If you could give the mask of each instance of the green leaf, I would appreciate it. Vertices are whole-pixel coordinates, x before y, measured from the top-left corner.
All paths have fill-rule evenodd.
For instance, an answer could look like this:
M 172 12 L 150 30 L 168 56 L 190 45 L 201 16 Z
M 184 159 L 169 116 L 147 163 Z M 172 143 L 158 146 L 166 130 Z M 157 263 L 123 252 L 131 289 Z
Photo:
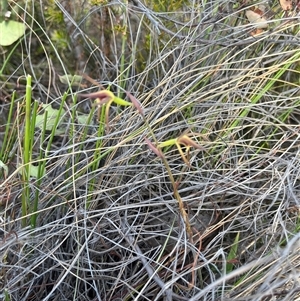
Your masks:
M 69 85 L 69 83 L 73 86 L 80 86 L 81 83 L 83 79 L 83 77 L 79 75 L 62 75 L 64 76 L 59 76 L 59 78 L 60 82 L 64 84 Z
M 4 173 L 6 177 L 8 174 L 8 168 L 6 164 L 4 164 L 0 159 L 0 168 L 3 168 L 4 169 Z
M 52 108 L 51 105 L 43 105 L 44 110 L 48 111 L 47 112 L 47 117 L 46 128 L 45 130 L 51 131 L 55 125 L 59 112 L 59 110 L 55 109 Z M 40 128 L 39 129 L 43 130 L 44 121 L 45 117 L 45 113 L 41 114 L 36 116 L 36 127 Z M 55 134 L 58 135 L 62 134 L 65 131 L 57 129 L 56 128 Z
M 3 46 L 8 46 L 12 44 L 20 38 L 25 34 L 26 27 L 23 23 L 15 21 L 10 20 L 8 21 L 2 21 L 0 24 L 0 45 Z
M 39 167 L 32 164 L 29 164 L 29 177 L 37 179 L 38 177 L 38 173 Z M 21 175 L 23 171 L 22 170 L 21 168 L 19 171 L 19 172 Z M 43 177 L 45 174 L 45 170 L 42 175 L 39 176 Z
M 30 165 L 29 173 L 30 171 L 30 177 L 34 178 L 38 178 L 38 173 L 39 167 L 31 164 Z M 44 176 L 45 173 L 44 173 L 40 176 Z
M 89 115 L 87 114 L 78 114 L 77 117 L 78 123 L 81 125 L 88 125 L 89 117 Z

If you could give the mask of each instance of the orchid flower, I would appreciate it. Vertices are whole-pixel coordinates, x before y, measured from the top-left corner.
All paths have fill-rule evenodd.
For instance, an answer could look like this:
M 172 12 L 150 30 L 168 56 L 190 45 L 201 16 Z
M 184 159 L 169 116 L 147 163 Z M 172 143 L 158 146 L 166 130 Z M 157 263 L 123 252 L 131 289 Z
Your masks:
M 109 117 L 109 110 L 112 103 L 115 103 L 122 106 L 132 106 L 133 104 L 118 97 L 114 95 L 111 91 L 107 90 L 100 90 L 100 91 L 92 93 L 84 94 L 78 94 L 81 96 L 89 98 L 94 99 L 96 100 L 95 105 L 99 106 L 105 104 L 107 104 L 105 111 L 105 116 L 107 125 L 108 125 Z

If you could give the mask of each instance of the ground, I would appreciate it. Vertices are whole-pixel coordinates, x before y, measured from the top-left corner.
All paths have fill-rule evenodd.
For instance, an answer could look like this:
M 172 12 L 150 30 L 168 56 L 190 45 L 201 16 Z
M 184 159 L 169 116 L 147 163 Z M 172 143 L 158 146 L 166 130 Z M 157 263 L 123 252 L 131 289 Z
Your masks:
M 300 64 L 299 41 L 299 4 L 290 2 L 222 1 L 128 1 L 61 1 L 23 2 L 8 2 L 14 21 L 25 25 L 25 34 L 19 26 L 19 34 L 10 45 L 1 45 L 0 94 L 1 109 L 0 142 L 1 191 L 0 206 L 0 287 L 3 300 L 237 300 L 300 300 L 299 280 L 300 229 L 299 142 Z M 6 17 L 2 16 L 3 25 L 8 27 Z

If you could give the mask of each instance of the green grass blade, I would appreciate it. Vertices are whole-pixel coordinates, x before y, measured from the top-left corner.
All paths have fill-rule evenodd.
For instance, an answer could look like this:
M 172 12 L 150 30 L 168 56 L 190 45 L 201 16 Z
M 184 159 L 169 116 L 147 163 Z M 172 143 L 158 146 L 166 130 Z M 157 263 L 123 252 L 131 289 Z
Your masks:
M 230 273 L 233 269 L 234 268 L 234 264 L 231 262 L 234 261 L 237 257 L 237 253 L 240 236 L 240 232 L 238 232 L 228 254 L 226 264 L 226 274 Z

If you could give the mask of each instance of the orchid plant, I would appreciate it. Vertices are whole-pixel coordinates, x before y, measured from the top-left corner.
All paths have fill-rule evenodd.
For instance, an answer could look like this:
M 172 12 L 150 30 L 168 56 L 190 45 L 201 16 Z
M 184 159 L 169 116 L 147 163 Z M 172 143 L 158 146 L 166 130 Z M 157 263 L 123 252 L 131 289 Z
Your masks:
M 189 134 L 185 133 L 176 138 L 171 139 L 158 143 L 155 138 L 155 136 L 149 124 L 144 116 L 144 112 L 140 103 L 133 95 L 126 91 L 126 95 L 130 102 L 127 101 L 114 95 L 111 91 L 105 89 L 94 93 L 82 94 L 78 94 L 81 96 L 86 97 L 91 99 L 95 99 L 95 105 L 100 106 L 106 104 L 105 113 L 106 125 L 108 126 L 110 106 L 114 103 L 121 106 L 132 106 L 136 108 L 139 114 L 143 117 L 144 121 L 156 143 L 156 145 L 151 142 L 148 138 L 145 138 L 145 141 L 148 146 L 157 156 L 161 158 L 168 172 L 168 174 L 173 185 L 174 195 L 178 202 L 181 215 L 184 221 L 189 238 L 192 240 L 193 233 L 192 232 L 188 216 L 185 210 L 183 202 L 179 194 L 178 189 L 178 184 L 175 180 L 168 163 L 161 149 L 167 147 L 176 146 L 183 160 L 188 167 L 192 167 L 189 161 L 189 153 L 191 146 L 199 150 L 206 150 L 196 142 L 190 138 Z M 186 147 L 184 151 L 182 146 Z
M 132 106 L 133 104 L 118 97 L 114 95 L 111 91 L 107 90 L 100 90 L 100 91 L 92 93 L 84 94 L 78 94 L 81 96 L 86 97 L 91 99 L 95 99 L 95 104 L 96 106 L 100 106 L 106 104 L 105 113 L 106 124 L 108 128 L 109 118 L 109 112 L 111 104 L 114 103 L 121 106 Z M 98 117 L 99 119 L 99 114 Z

